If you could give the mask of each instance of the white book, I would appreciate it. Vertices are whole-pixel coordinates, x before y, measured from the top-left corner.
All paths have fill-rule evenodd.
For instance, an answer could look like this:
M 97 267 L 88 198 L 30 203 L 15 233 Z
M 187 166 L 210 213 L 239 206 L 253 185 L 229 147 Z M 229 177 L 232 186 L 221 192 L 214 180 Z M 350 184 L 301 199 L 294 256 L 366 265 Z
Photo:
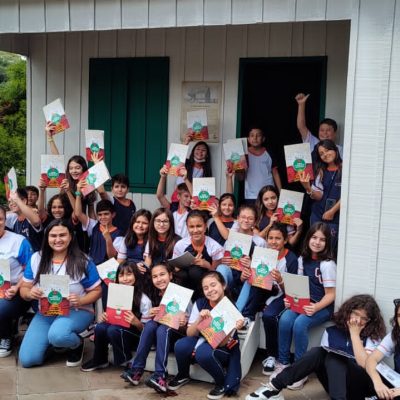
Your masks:
M 230 140 L 223 144 L 224 153 L 227 166 L 228 170 L 235 171 L 242 171 L 247 169 L 247 163 L 245 155 L 245 151 L 243 147 L 243 141 L 240 139 L 234 139 Z
M 16 171 L 14 167 L 12 167 L 9 171 L 4 179 L 6 192 L 6 198 L 9 199 L 10 193 L 15 193 L 18 188 L 17 178 Z
M 304 197 L 304 193 L 283 189 L 282 189 L 280 193 L 277 209 L 278 218 L 280 222 L 285 224 L 294 225 L 294 218 L 300 218 L 303 202 Z
M 88 185 L 81 191 L 85 196 L 93 191 L 103 184 L 111 178 L 108 170 L 106 166 L 104 161 L 100 161 L 100 162 L 94 165 L 85 172 L 81 176 L 80 180 L 85 179 Z
M 134 286 L 113 283 L 112 281 L 108 286 L 107 307 L 106 311 L 107 313 L 107 323 L 114 324 L 126 327 L 130 327 L 129 323 L 125 321 L 124 315 L 124 311 L 128 311 L 132 310 L 133 299 L 134 293 Z
M 10 263 L 9 259 L 0 259 L 0 299 L 4 298 L 5 296 L 6 291 L 11 287 L 11 272 Z
M 245 138 L 229 139 L 228 138 L 227 142 L 231 142 L 237 140 L 241 140 L 244 151 L 244 152 L 247 156 L 248 152 L 248 140 L 246 136 Z
M 92 162 L 92 154 L 95 153 L 97 154 L 99 159 L 104 159 L 104 130 L 93 130 L 85 129 L 85 146 L 86 158 L 88 162 Z
M 310 179 L 313 179 L 313 175 L 312 160 L 310 148 L 309 143 L 300 143 L 302 144 L 285 145 L 284 149 L 286 164 L 288 180 L 289 184 L 291 182 L 299 181 L 299 173 L 304 171 L 305 173 L 310 175 Z
M 65 162 L 64 155 L 55 155 L 41 154 L 41 179 L 45 181 L 46 186 L 56 188 L 54 187 L 59 187 L 63 179 L 65 179 Z
M 215 195 L 216 191 L 215 178 L 213 177 L 209 177 L 207 178 L 193 178 L 193 191 L 192 198 L 193 208 L 203 209 L 207 209 L 208 206 L 217 204 Z
M 69 123 L 67 118 L 65 114 L 64 108 L 60 99 L 59 98 L 43 107 L 44 117 L 45 115 L 46 122 L 50 122 L 55 125 L 55 133 L 58 133 L 65 130 L 65 129 L 69 128 Z
M 187 308 L 191 300 L 193 294 L 193 290 L 184 287 L 170 282 L 164 294 L 159 307 L 159 312 L 154 319 L 156 321 L 163 324 L 171 327 L 175 329 L 179 329 L 179 322 L 183 314 L 185 314 Z
M 195 258 L 190 252 L 186 251 L 181 255 L 177 257 L 168 260 L 168 264 L 172 267 L 183 268 L 188 268 L 194 264 Z
M 187 145 L 175 143 L 171 143 L 167 157 L 166 165 L 168 168 L 168 174 L 171 175 L 177 176 L 180 168 L 184 167 L 186 160 L 189 148 L 189 146 Z
M 240 259 L 244 256 L 249 256 L 251 248 L 252 242 L 252 236 L 234 231 L 230 228 L 228 237 L 224 245 L 224 256 L 232 258 L 232 264 L 229 266 L 234 269 L 241 270 L 243 269 L 240 263 Z
M 290 310 L 300 313 L 305 314 L 303 306 L 311 304 L 310 303 L 309 277 L 307 276 L 300 275 L 283 272 L 282 277 L 284 281 L 285 293 L 285 298 L 289 301 L 291 305 Z
M 117 260 L 113 257 L 103 263 L 96 266 L 98 272 L 101 279 L 108 285 L 112 282 L 115 282 L 116 278 L 116 272 L 118 268 L 119 264 Z

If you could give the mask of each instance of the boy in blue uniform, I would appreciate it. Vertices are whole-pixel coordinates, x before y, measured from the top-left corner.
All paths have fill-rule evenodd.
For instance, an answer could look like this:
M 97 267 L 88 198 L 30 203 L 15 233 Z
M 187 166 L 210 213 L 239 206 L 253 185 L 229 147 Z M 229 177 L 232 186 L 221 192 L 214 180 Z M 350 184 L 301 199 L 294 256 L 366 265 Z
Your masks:
M 128 193 L 129 189 L 129 179 L 126 175 L 122 174 L 117 174 L 112 177 L 111 182 L 111 186 L 112 196 L 110 197 L 105 191 L 103 186 L 97 189 L 102 200 L 110 200 L 114 207 L 115 211 L 115 215 L 113 219 L 113 225 L 118 228 L 122 235 L 126 234 L 129 228 L 129 222 L 132 216 L 136 211 L 136 207 L 133 201 L 126 197 Z

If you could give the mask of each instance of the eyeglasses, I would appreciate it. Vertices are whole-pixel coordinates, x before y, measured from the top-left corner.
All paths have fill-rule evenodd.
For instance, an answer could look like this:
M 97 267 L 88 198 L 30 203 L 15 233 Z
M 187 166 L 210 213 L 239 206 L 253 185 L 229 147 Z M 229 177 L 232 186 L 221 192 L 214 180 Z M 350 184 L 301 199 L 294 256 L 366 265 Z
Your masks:
M 400 304 L 400 298 L 396 299 L 394 299 L 393 302 L 396 307 Z
M 158 219 L 154 220 L 154 223 L 158 225 L 167 225 L 171 222 L 168 220 L 156 220 Z

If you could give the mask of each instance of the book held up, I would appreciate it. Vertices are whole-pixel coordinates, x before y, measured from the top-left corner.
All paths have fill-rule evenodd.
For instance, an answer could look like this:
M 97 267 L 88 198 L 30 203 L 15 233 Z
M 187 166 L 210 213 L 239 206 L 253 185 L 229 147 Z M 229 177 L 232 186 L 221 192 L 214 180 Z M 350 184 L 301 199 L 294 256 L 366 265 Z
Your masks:
M 304 193 L 282 189 L 280 193 L 278 204 L 277 211 L 279 222 L 290 225 L 294 225 L 294 218 L 300 218 L 303 202 L 304 197 Z
M 85 147 L 86 159 L 90 167 L 94 164 L 93 159 L 93 155 L 96 154 L 99 160 L 104 160 L 105 153 L 104 152 L 104 130 L 91 130 L 87 129 L 85 132 Z
M 94 165 L 82 174 L 79 180 L 86 180 L 87 184 L 85 188 L 81 189 L 84 196 L 88 195 L 111 178 L 107 168 L 104 161 L 100 161 L 100 162 Z
M 217 200 L 215 194 L 216 192 L 215 187 L 215 180 L 214 176 L 209 178 L 193 178 L 193 184 L 192 207 L 194 209 L 203 210 L 207 210 L 209 206 L 213 205 L 217 206 Z
M 299 173 L 304 172 L 309 175 L 311 180 L 314 178 L 313 171 L 311 152 L 309 143 L 300 143 L 302 144 L 285 145 L 284 148 L 285 157 L 288 182 L 290 183 L 299 181 Z
M 228 171 L 239 171 L 244 172 L 247 168 L 246 152 L 244 148 L 242 139 L 234 139 L 230 140 L 223 144 L 224 152 Z
M 168 326 L 174 329 L 179 329 L 180 324 L 180 320 L 185 314 L 190 301 L 193 294 L 193 290 L 184 287 L 171 282 L 169 283 L 159 306 L 159 310 L 158 314 L 154 317 L 154 321 L 156 321 L 160 323 Z
M 11 284 L 10 279 L 11 281 L 10 263 L 8 259 L 0 259 L 0 299 L 4 299 L 6 294 L 6 292 L 11 286 Z
M 7 200 L 11 199 L 10 198 L 10 193 L 15 193 L 18 188 L 16 171 L 14 167 L 12 167 L 4 178 L 4 180 L 6 195 Z
M 65 164 L 64 155 L 49 155 L 41 155 L 41 178 L 45 183 L 47 187 L 52 188 L 56 188 L 60 187 L 62 180 L 65 179 Z
M 253 286 L 268 290 L 272 290 L 273 280 L 271 275 L 271 271 L 276 267 L 278 261 L 278 257 L 279 251 L 272 249 L 264 248 L 256 246 L 253 251 L 251 265 L 251 275 L 249 279 L 249 283 Z
M 70 277 L 67 275 L 58 275 L 40 274 L 40 287 L 43 292 L 43 296 L 39 302 L 39 310 L 42 315 L 47 316 L 56 316 L 63 315 L 61 316 L 69 315 L 70 307 L 68 298 L 69 294 L 69 289 Z
M 245 318 L 227 297 L 224 297 L 210 312 L 211 316 L 202 320 L 197 327 L 200 332 L 210 345 L 215 349 L 236 329 L 236 322 Z
M 110 258 L 110 259 L 101 264 L 97 265 L 96 267 L 100 277 L 104 282 L 107 286 L 111 283 L 115 282 L 116 280 L 116 272 L 118 268 L 119 264 L 117 260 L 114 258 Z
M 114 282 L 110 282 L 108 286 L 108 292 L 106 314 L 107 312 L 107 322 L 114 325 L 118 325 L 124 327 L 129 328 L 130 324 L 125 320 L 125 311 L 129 311 L 132 310 L 133 299 L 134 293 L 134 286 L 112 283 Z
M 168 154 L 166 163 L 165 164 L 168 169 L 168 175 L 177 176 L 179 175 L 179 170 L 185 166 L 186 159 L 189 147 L 188 145 L 173 143 L 171 143 Z
M 61 132 L 69 128 L 69 123 L 62 104 L 59 98 L 43 107 L 43 111 L 45 116 L 46 122 L 50 122 L 55 125 L 54 135 Z
M 187 112 L 187 123 L 188 133 L 192 134 L 192 139 L 196 141 L 207 140 L 209 137 L 208 128 L 207 113 L 207 109 L 195 109 Z
M 242 271 L 243 269 L 240 260 L 245 256 L 249 256 L 251 248 L 252 242 L 252 237 L 253 236 L 233 231 L 233 229 L 229 230 L 229 234 L 224 246 L 224 257 L 231 257 L 232 259 L 230 267 L 237 270 Z
M 282 272 L 282 277 L 284 281 L 285 289 L 285 297 L 287 301 L 289 301 L 291 310 L 298 313 L 305 314 L 303 307 L 310 304 L 309 277 L 301 275 L 294 274 Z

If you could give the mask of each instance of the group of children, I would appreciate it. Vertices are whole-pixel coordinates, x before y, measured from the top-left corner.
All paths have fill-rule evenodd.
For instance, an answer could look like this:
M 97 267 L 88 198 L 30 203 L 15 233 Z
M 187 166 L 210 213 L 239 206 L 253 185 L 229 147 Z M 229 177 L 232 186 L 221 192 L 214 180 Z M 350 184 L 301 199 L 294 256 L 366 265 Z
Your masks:
M 128 197 L 129 178 L 122 174 L 115 175 L 111 182 L 111 195 L 102 187 L 97 189 L 101 201 L 95 203 L 96 195 L 83 196 L 86 181 L 79 179 L 88 168 L 84 157 L 74 156 L 68 162 L 60 191 L 45 204 L 46 183 L 40 179 L 38 192 L 32 187 L 18 190 L 10 196 L 10 211 L 0 208 L 0 249 L 10 261 L 11 285 L 0 300 L 0 358 L 11 354 L 15 330 L 12 322 L 32 307 L 36 312 L 43 294 L 39 281 L 44 274 L 70 276 L 69 315 L 45 317 L 36 313 L 23 339 L 19 355 L 21 364 L 26 367 L 42 364 L 52 348 L 68 347 L 67 366 L 79 366 L 86 372 L 108 367 L 108 344 L 112 345 L 114 364 L 125 367 L 121 377 L 136 386 L 140 383 L 150 350 L 156 347 L 154 373 L 144 383 L 162 394 L 190 382 L 190 364 L 197 363 L 213 377 L 215 386 L 208 395 L 208 399 L 218 399 L 238 392 L 241 378 L 239 333 L 244 336 L 252 320 L 261 312 L 265 330 L 268 356 L 263 363 L 263 374 L 271 376 L 271 385 L 250 395 L 247 399 L 282 399 L 280 392 L 284 387 L 300 390 L 312 369 L 304 367 L 304 358 L 313 359 L 313 365 L 320 365 L 327 356 L 323 353 L 308 355 L 308 331 L 333 317 L 336 280 L 335 253 L 340 205 L 341 151 L 334 143 L 336 124 L 328 119 L 321 122 L 318 142 L 305 126 L 305 103 L 308 97 L 300 94 L 296 98 L 299 106 L 297 124 L 303 140 L 310 143 L 314 161 L 315 180 L 311 182 L 309 175 L 301 174 L 300 181 L 312 202 L 309 230 L 305 233 L 299 256 L 293 252 L 303 235 L 303 219 L 295 218 L 293 226 L 278 223 L 277 205 L 282 184 L 275 163 L 264 147 L 265 136 L 259 128 L 251 129 L 248 136 L 249 151 L 245 187 L 245 203 L 238 208 L 232 190 L 232 171 L 227 171 L 227 193 L 220 196 L 218 206 L 210 205 L 206 211 L 191 209 L 192 178 L 212 176 L 210 150 L 206 142 L 197 142 L 178 176 L 176 190 L 170 200 L 165 195 L 168 166 L 161 166 L 157 195 L 161 207 L 153 212 L 143 209 L 138 210 Z M 120 263 L 115 278 L 116 284 L 135 286 L 132 309 L 124 312 L 123 318 L 129 327 L 109 324 L 107 312 L 102 313 L 94 331 L 94 355 L 81 365 L 83 354 L 83 340 L 80 335 L 93 321 L 93 304 L 102 296 L 104 311 L 107 303 L 107 284 L 100 279 L 96 266 L 113 257 Z M 243 318 L 236 321 L 236 329 L 215 349 L 202 337 L 198 326 L 225 296 L 235 303 Z M 356 338 L 382 339 L 382 326 L 367 330 L 370 321 L 376 323 L 379 311 L 371 311 L 364 303 L 345 308 L 346 302 L 335 316 L 338 329 Z M 193 290 L 192 302 L 179 322 L 179 329 L 173 329 L 154 320 L 159 310 L 161 300 L 171 281 Z M 271 273 L 273 284 L 270 291 L 249 284 L 251 258 L 255 246 L 272 248 L 278 252 L 278 263 Z M 283 276 L 285 272 L 308 276 L 311 302 L 299 313 L 292 311 L 286 298 Z M 230 230 L 252 236 L 251 254 L 240 259 L 242 271 L 231 268 L 235 261 L 223 252 Z M 168 261 L 190 252 L 195 258 L 188 268 L 172 268 Z M 167 371 L 168 354 L 174 348 L 179 373 L 171 381 Z M 52 153 L 58 153 L 52 134 L 53 125 L 47 124 L 46 133 Z M 388 390 L 376 375 L 371 374 L 378 393 Z M 358 361 L 359 342 L 353 344 L 357 364 L 365 368 L 365 357 Z M 331 394 L 330 375 L 328 370 L 323 384 Z M 398 328 L 391 349 L 398 353 Z M 288 368 L 292 360 L 290 352 L 292 340 L 295 347 L 294 364 Z M 337 334 L 328 330 L 328 341 Z M 293 372 L 299 363 L 301 373 Z

